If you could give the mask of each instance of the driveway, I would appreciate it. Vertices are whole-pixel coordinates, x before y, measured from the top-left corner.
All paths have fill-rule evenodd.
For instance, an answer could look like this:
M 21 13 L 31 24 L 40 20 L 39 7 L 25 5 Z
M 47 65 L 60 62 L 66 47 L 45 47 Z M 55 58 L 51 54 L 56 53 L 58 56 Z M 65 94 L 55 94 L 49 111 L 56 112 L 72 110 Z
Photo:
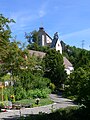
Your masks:
M 25 116 L 31 114 L 37 114 L 41 112 L 45 113 L 49 113 L 55 110 L 60 108 L 64 108 L 70 106 L 76 106 L 73 102 L 72 100 L 64 98 L 62 98 L 62 96 L 54 94 L 50 94 L 50 97 L 53 102 L 54 100 L 54 103 L 49 105 L 39 107 L 29 108 L 22 108 L 19 110 L 9 110 L 6 112 L 4 112 L 0 113 L 0 120 L 17 120 L 15 119 L 21 116 Z
M 65 98 L 62 97 L 62 95 L 52 94 L 50 94 L 50 97 L 53 102 L 54 100 L 54 103 L 65 104 L 67 104 L 74 105 L 73 101 L 69 99 Z

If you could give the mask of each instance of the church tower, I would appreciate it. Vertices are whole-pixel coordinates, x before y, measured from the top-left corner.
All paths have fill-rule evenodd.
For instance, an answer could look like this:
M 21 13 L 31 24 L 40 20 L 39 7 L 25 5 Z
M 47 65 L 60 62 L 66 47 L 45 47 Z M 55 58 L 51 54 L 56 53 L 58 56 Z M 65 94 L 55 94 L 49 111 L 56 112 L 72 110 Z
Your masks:
M 54 35 L 54 37 L 52 41 L 51 48 L 55 48 L 57 50 L 55 51 L 60 51 L 61 55 L 62 53 L 62 48 L 59 38 L 57 31 Z
M 45 32 L 43 27 L 40 27 L 38 33 L 38 41 L 39 39 L 38 44 L 41 46 L 45 46 Z
M 40 27 L 38 33 L 38 44 L 41 46 L 50 46 L 52 41 L 52 38 L 45 32 L 43 27 Z

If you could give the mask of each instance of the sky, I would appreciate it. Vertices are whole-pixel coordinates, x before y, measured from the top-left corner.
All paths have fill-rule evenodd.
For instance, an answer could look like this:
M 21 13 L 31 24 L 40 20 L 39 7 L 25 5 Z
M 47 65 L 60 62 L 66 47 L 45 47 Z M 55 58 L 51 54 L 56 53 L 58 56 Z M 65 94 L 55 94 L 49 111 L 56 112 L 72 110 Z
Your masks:
M 0 14 L 2 14 L 6 17 L 11 18 L 9 19 L 14 19 L 16 23 L 9 24 L 12 31 L 12 35 L 13 37 L 16 36 L 17 40 L 27 44 L 27 40 L 25 38 L 25 32 L 28 33 L 33 31 L 34 30 L 39 30 L 39 27 L 44 27 L 44 30 L 53 38 L 54 33 L 57 32 L 59 33 L 59 39 L 64 41 L 66 44 L 77 47 L 82 48 L 82 43 L 84 48 L 89 50 L 90 48 L 90 0 L 0 0 Z

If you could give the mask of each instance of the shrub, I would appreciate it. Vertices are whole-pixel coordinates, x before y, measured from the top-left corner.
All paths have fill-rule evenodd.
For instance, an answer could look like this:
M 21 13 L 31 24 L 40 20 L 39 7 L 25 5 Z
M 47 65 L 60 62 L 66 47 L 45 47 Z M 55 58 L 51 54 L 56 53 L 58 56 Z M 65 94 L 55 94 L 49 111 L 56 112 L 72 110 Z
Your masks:
M 16 100 L 20 100 L 24 98 L 24 99 L 28 97 L 27 96 L 26 90 L 25 90 L 20 86 L 18 87 L 16 87 L 14 92 L 15 94 L 15 98 Z
M 4 106 L 3 102 L 2 101 L 0 104 L 0 109 L 5 107 Z
M 51 91 L 49 91 L 51 90 L 47 88 L 45 89 L 41 89 L 29 90 L 28 93 L 28 98 L 31 98 L 29 97 L 34 98 L 38 98 L 36 97 L 41 98 L 46 98 Z
M 50 86 L 49 86 L 53 93 L 54 89 L 55 91 L 56 86 L 52 83 L 50 83 Z
M 48 85 L 50 82 L 51 81 L 47 78 L 44 78 L 39 76 L 35 76 L 35 77 L 32 83 L 32 89 L 37 89 L 35 88 L 42 89 L 44 88 L 45 89 Z
M 3 92 L 4 96 L 4 99 L 5 101 L 10 100 L 10 96 L 14 94 L 14 91 L 13 86 L 8 87 L 10 88 L 5 88 Z

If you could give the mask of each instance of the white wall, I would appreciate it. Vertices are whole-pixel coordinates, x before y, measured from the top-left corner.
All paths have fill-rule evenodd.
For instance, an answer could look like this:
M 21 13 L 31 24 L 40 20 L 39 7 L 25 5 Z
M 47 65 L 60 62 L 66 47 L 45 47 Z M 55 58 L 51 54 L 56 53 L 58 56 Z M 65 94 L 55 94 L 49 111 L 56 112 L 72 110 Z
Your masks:
M 52 41 L 47 35 L 46 38 L 46 43 L 51 43 Z
M 45 40 L 44 35 L 42 35 L 42 46 L 46 45 L 45 44 L 44 42 Z
M 59 50 L 62 55 L 62 47 L 59 39 L 58 38 L 56 45 L 56 51 L 58 51 Z
M 69 74 L 70 76 L 70 72 L 71 73 L 69 69 L 65 69 L 65 70 L 68 76 Z
M 68 76 L 69 74 L 70 76 L 70 72 L 71 74 L 74 69 L 73 67 L 69 67 L 65 69 L 65 70 Z

